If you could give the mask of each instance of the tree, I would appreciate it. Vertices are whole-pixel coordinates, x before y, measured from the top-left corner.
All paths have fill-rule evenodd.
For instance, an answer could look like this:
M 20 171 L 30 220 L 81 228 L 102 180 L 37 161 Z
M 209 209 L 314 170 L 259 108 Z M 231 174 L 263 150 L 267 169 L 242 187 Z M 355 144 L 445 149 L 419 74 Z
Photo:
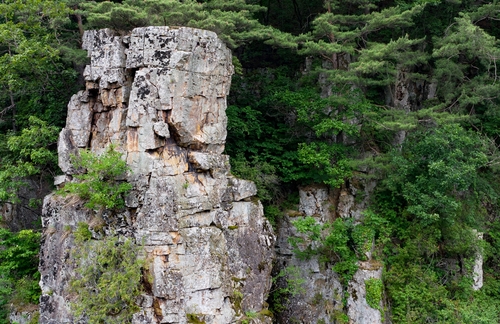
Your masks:
M 107 237 L 101 240 L 86 240 L 77 242 L 74 251 L 77 264 L 76 272 L 79 275 L 71 280 L 71 289 L 78 294 L 76 302 L 71 305 L 77 317 L 83 316 L 90 323 L 118 323 L 131 322 L 133 314 L 140 309 L 137 303 L 137 299 L 140 295 L 142 287 L 141 283 L 142 271 L 145 261 L 139 257 L 142 248 L 136 245 L 131 239 L 115 237 Z
M 286 39 L 286 35 L 271 27 L 262 25 L 253 15 L 266 9 L 256 4 L 250 4 L 243 0 L 226 1 L 222 0 L 201 1 L 189 0 L 185 1 L 169 0 L 148 0 L 144 1 L 132 0 L 125 0 L 119 3 L 107 2 L 89 2 L 81 4 L 90 28 L 111 28 L 122 31 L 127 31 L 137 27 L 156 25 L 181 26 L 205 29 L 216 32 L 220 38 L 224 40 L 229 47 L 233 49 L 254 40 L 270 40 L 279 35 Z
M 14 233 L 4 228 L 0 228 L 0 323 L 10 323 L 8 317 L 11 304 L 16 308 L 21 309 L 27 305 L 38 304 L 39 299 L 41 292 L 38 282 L 40 278 L 38 270 L 38 254 L 40 246 L 40 233 L 30 230 L 23 230 L 17 233 Z
M 64 187 L 58 190 L 57 193 L 64 196 L 74 194 L 86 201 L 85 206 L 90 209 L 98 208 L 101 215 L 104 209 L 119 209 L 124 207 L 124 194 L 131 190 L 132 185 L 124 181 L 120 180 L 126 173 L 129 169 L 125 161 L 121 159 L 121 153 L 117 152 L 111 144 L 103 154 L 97 155 L 91 152 L 85 150 L 81 150 L 78 156 L 73 156 L 73 163 L 77 169 L 83 170 L 83 173 L 74 175 L 75 180 L 77 181 L 66 183 Z
M 62 84 L 67 84 L 75 77 L 76 73 L 68 69 L 62 64 L 56 42 L 57 33 L 55 29 L 56 23 L 68 15 L 69 11 L 63 0 L 47 1 L 33 1 L 3 1 L 0 5 L 0 118 L 3 128 L 8 127 L 4 124 L 10 120 L 10 128 L 15 131 L 20 128 L 24 127 L 30 115 L 35 114 L 53 122 L 59 122 L 58 118 L 64 117 L 64 108 L 69 95 L 63 89 L 72 90 Z
M 21 201 L 18 195 L 20 188 L 27 185 L 27 179 L 31 177 L 36 177 L 41 181 L 48 177 L 52 178 L 56 173 L 58 169 L 57 164 L 57 154 L 54 149 L 56 145 L 59 131 L 59 127 L 50 126 L 45 122 L 33 116 L 29 118 L 30 126 L 22 130 L 18 136 L 16 133 L 9 133 L 1 136 L 0 145 L 1 154 L 0 179 L 0 202 L 5 203 L 17 203 Z

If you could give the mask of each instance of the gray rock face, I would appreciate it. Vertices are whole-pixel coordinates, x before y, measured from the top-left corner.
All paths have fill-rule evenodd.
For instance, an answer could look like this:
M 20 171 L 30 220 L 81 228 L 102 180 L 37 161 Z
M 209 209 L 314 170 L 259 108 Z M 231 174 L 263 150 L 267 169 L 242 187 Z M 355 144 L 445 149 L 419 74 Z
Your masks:
M 482 288 L 483 286 L 483 256 L 482 252 L 478 251 L 477 253 L 476 251 L 476 256 L 474 261 L 473 272 L 473 284 L 472 286 L 473 290 L 478 290 Z M 483 233 L 474 230 L 474 234 L 476 235 L 478 240 L 483 240 Z
M 260 311 L 266 309 L 265 302 L 270 289 L 275 238 L 270 225 L 264 217 L 261 202 L 246 199 L 256 194 L 254 183 L 234 179 L 229 172 L 228 156 L 222 155 L 226 134 L 226 100 L 233 71 L 230 52 L 214 33 L 190 28 L 148 27 L 134 29 L 130 35 L 120 36 L 109 30 L 91 31 L 84 34 L 83 47 L 88 51 L 91 62 L 85 69 L 86 89 L 73 96 L 68 106 L 67 126 L 61 133 L 58 146 L 60 167 L 67 176 L 58 178 L 58 185 L 63 185 L 76 171 L 68 157 L 84 147 L 101 154 L 111 143 L 122 153 L 131 170 L 126 179 L 134 187 L 126 199 L 126 208 L 115 215 L 104 214 L 104 231 L 131 237 L 144 246 L 152 283 L 137 302 L 142 309 L 134 315 L 133 323 L 187 323 L 189 314 L 194 314 L 206 323 L 232 323 L 240 320 L 246 311 Z M 78 222 L 91 222 L 96 213 L 83 207 L 83 202 L 50 195 L 44 201 L 43 223 L 44 231 L 40 265 L 42 294 L 40 323 L 75 323 L 69 305 L 74 298 L 68 290 L 69 281 L 75 274 L 71 250 L 74 238 L 67 229 L 75 229 Z M 270 323 L 270 318 L 261 315 L 254 323 Z
M 359 267 L 352 280 L 349 282 L 348 289 L 349 296 L 347 300 L 347 307 L 348 311 L 347 313 L 351 323 L 366 324 L 378 324 L 382 323 L 382 315 L 380 311 L 370 306 L 367 301 L 366 281 L 370 279 L 382 280 L 382 267 L 380 263 L 367 261 L 368 262 L 359 262 Z M 382 302 L 381 300 L 379 303 L 379 309 L 383 309 Z
M 34 312 L 30 311 L 26 311 L 22 312 L 11 312 L 9 316 L 9 323 L 24 324 L 34 323 L 32 322 L 34 318 Z
M 332 196 L 327 187 L 319 185 L 299 189 L 300 203 L 298 207 L 299 214 L 291 212 L 284 216 L 278 227 L 277 240 L 277 254 L 280 271 L 288 272 L 291 268 L 295 273 L 294 275 L 302 281 L 300 292 L 294 296 L 290 296 L 285 310 L 279 315 L 278 323 L 334 323 L 336 317 L 343 313 L 343 289 L 338 276 L 332 269 L 330 265 L 321 264 L 316 257 L 306 260 L 302 260 L 296 257 L 288 238 L 297 236 L 305 240 L 301 247 L 305 247 L 311 243 L 306 235 L 297 232 L 292 222 L 297 216 L 309 216 L 314 217 L 317 223 L 324 224 L 334 219 L 334 213 Z M 287 282 L 283 280 L 277 284 L 285 286 Z M 287 279 L 291 279 L 290 274 Z
M 304 241 L 297 246 L 304 251 L 309 244 L 314 248 L 316 242 L 311 242 L 307 235 L 297 232 L 292 223 L 296 217 L 307 216 L 313 217 L 318 224 L 324 224 L 334 221 L 337 217 L 352 218 L 358 222 L 362 217 L 361 213 L 366 203 L 366 197 L 373 188 L 373 184 L 352 183 L 339 189 L 332 190 L 323 185 L 316 185 L 300 188 L 299 192 L 300 202 L 298 206 L 298 212 L 291 211 L 281 219 L 278 228 L 276 247 L 278 260 L 276 272 L 288 269 L 295 269 L 295 276 L 303 281 L 301 285 L 301 291 L 297 294 L 289 297 L 284 309 L 278 316 L 278 323 L 338 323 L 347 315 L 351 324 L 382 324 L 382 317 L 380 311 L 369 306 L 366 300 L 366 288 L 365 281 L 371 278 L 381 279 L 382 269 L 380 264 L 372 260 L 364 262 L 359 262 L 359 268 L 345 290 L 339 277 L 332 268 L 334 264 L 318 262 L 318 258 L 314 256 L 307 260 L 298 259 L 290 242 L 289 238 L 300 238 Z M 286 286 L 286 281 L 282 280 L 277 286 Z

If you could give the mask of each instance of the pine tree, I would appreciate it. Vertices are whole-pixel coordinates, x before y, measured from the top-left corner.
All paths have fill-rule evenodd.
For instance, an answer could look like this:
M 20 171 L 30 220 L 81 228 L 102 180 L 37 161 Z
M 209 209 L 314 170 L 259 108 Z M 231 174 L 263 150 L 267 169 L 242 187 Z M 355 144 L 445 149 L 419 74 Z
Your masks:
M 181 26 L 199 28 L 214 31 L 224 40 L 229 47 L 234 49 L 243 44 L 256 40 L 267 40 L 282 34 L 278 30 L 262 24 L 255 18 L 255 14 L 266 10 L 261 6 L 247 3 L 243 0 L 234 0 L 230 1 L 220 0 L 215 0 L 199 2 L 194 0 L 179 1 L 175 0 L 148 0 L 144 1 L 134 0 L 126 0 L 120 3 L 106 2 L 89 2 L 80 4 L 88 21 L 88 28 L 110 28 L 122 31 L 127 31 L 137 27 L 156 25 Z

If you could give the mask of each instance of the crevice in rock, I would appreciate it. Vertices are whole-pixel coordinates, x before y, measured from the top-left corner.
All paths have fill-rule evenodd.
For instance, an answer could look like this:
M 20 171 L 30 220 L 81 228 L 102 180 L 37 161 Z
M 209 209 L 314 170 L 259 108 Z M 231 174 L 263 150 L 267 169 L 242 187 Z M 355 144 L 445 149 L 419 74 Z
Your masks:
M 130 215 L 130 217 L 131 225 L 135 227 L 137 223 L 136 221 L 137 219 L 137 208 L 128 208 Z
M 198 142 L 192 142 L 194 143 L 189 143 L 187 146 L 187 148 L 192 150 L 199 151 L 205 151 L 207 146 L 208 145 Z
M 163 151 L 163 147 L 160 147 L 152 149 L 147 149 L 144 151 L 150 155 L 154 156 L 156 154 L 161 155 L 161 154 Z
M 91 149 L 91 146 L 93 138 L 93 133 L 92 129 L 94 126 L 95 125 L 90 126 L 92 127 L 90 131 L 88 140 L 87 145 L 88 146 L 84 148 L 86 149 Z M 92 116 L 92 120 L 94 117 L 95 116 Z
M 88 93 L 88 97 L 94 99 L 93 105 L 94 104 L 97 102 L 97 98 L 99 94 L 99 89 L 97 88 L 91 88 L 86 90 Z M 95 81 L 97 82 L 100 80 Z
M 153 302 L 153 307 L 155 318 L 158 322 L 160 324 L 163 318 L 163 313 L 158 299 L 160 298 L 158 297 L 154 297 Z
M 336 218 L 340 217 L 340 215 L 338 211 L 338 205 L 340 201 L 341 189 L 339 188 L 335 188 L 333 189 L 332 200 L 332 205 L 334 209 L 334 218 Z
M 171 118 L 172 111 L 171 110 L 167 110 L 164 115 L 165 121 L 166 121 L 168 125 L 168 129 L 170 134 L 171 144 L 176 144 L 180 142 L 180 135 L 175 127 L 172 125 Z
M 196 174 L 198 171 L 195 166 L 194 163 L 191 162 L 188 157 L 189 157 L 189 153 L 192 151 L 189 149 L 188 149 L 186 157 L 187 157 L 186 162 L 187 160 L 188 167 L 188 171 L 185 173 L 191 173 Z

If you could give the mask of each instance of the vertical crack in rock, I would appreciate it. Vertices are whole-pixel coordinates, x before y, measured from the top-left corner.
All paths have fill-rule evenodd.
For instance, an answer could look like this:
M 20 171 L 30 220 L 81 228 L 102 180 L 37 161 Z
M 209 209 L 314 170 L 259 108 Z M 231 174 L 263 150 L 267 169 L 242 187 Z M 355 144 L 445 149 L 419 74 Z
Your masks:
M 147 266 L 143 271 L 143 292 L 137 302 L 141 310 L 133 316 L 132 323 L 186 323 L 191 315 L 210 323 L 236 323 L 246 311 L 261 311 L 267 307 L 265 301 L 270 289 L 275 237 L 259 202 L 250 199 L 256 192 L 255 185 L 248 181 L 236 179 L 229 174 L 229 157 L 223 154 L 226 135 L 226 100 L 233 72 L 230 51 L 213 32 L 189 28 L 148 27 L 134 29 L 130 35 L 120 35 L 109 29 L 85 32 L 82 47 L 87 50 L 91 63 L 85 69 L 86 89 L 73 96 L 68 106 L 67 124 L 61 133 L 58 146 L 60 167 L 69 179 L 76 171 L 68 157 L 83 148 L 99 154 L 113 143 L 131 168 L 126 180 L 134 186 L 125 199 L 126 208 L 114 213 L 106 211 L 102 214 L 104 234 L 118 233 L 135 239 L 138 244 L 143 244 Z M 73 323 L 79 321 L 72 316 L 70 304 L 74 297 L 69 291 L 69 280 L 75 276 L 74 259 L 71 248 L 75 242 L 72 234 L 68 235 L 68 228 L 75 230 L 79 222 L 91 223 L 96 213 L 85 208 L 82 201 L 69 202 L 55 195 L 45 197 L 42 221 L 44 228 L 40 265 L 42 294 L 40 323 Z M 270 317 L 262 316 L 253 323 L 271 323 Z M 235 304 L 234 295 L 244 296 Z M 233 278 L 239 278 L 240 284 L 235 284 Z

